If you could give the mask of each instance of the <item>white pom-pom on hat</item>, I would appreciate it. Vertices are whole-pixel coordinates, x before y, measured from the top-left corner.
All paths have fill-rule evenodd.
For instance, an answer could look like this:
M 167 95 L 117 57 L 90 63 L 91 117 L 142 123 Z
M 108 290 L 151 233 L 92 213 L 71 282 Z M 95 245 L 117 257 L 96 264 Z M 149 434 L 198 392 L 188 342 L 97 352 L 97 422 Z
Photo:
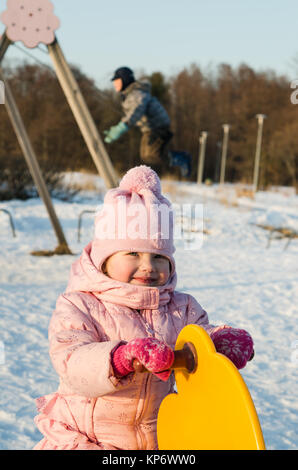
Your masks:
M 144 165 L 140 165 L 129 170 L 124 176 L 120 182 L 119 189 L 124 190 L 130 191 L 138 193 L 144 189 L 152 191 L 156 196 L 161 196 L 161 187 L 160 180 L 157 174 L 153 169 L 148 166 Z

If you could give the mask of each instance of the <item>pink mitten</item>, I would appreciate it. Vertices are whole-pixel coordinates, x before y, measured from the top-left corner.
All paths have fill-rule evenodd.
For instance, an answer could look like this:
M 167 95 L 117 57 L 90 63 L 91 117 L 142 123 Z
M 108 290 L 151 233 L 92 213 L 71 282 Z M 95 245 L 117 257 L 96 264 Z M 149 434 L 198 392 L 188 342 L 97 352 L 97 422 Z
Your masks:
M 112 354 L 112 365 L 116 375 L 120 377 L 128 374 L 134 370 L 133 363 L 134 359 L 137 359 L 144 367 L 164 381 L 168 380 L 171 371 L 165 369 L 171 368 L 174 358 L 174 351 L 164 343 L 154 338 L 148 337 L 150 338 L 137 338 L 124 345 L 120 345 Z
M 211 338 L 215 346 L 217 352 L 222 353 L 231 360 L 238 369 L 244 368 L 247 362 L 252 359 L 254 353 L 253 346 L 253 341 L 249 333 L 241 329 L 236 329 L 225 325 L 215 329 L 210 335 Z

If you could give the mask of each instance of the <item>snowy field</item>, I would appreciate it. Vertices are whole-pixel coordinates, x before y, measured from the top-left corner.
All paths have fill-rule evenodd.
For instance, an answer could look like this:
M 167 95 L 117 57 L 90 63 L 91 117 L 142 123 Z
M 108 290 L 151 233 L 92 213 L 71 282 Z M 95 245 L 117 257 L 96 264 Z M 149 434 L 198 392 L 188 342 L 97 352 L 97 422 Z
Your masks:
M 285 250 L 287 239 L 273 239 L 267 249 L 269 232 L 255 225 L 273 225 L 298 231 L 298 196 L 286 189 L 275 192 L 258 192 L 254 200 L 247 197 L 236 197 L 234 186 L 227 186 L 224 193 L 214 186 L 199 187 L 195 184 L 167 182 L 162 183 L 165 191 L 175 204 L 204 204 L 204 239 L 200 249 L 185 249 L 184 240 L 177 240 L 176 258 L 178 275 L 178 289 L 194 295 L 207 312 L 211 323 L 216 324 L 226 323 L 232 326 L 244 328 L 250 332 L 255 342 L 255 357 L 241 373 L 248 386 L 258 412 L 267 449 L 298 449 L 298 310 L 298 239 L 293 239 Z M 95 210 L 102 201 L 102 184 L 99 180 L 97 192 L 84 191 L 71 202 L 53 201 L 73 256 L 34 257 L 29 253 L 33 250 L 54 249 L 57 243 L 44 206 L 38 198 L 25 201 L 16 200 L 1 203 L 0 207 L 11 211 L 16 229 L 16 238 L 12 236 L 7 214 L 0 212 L 0 303 L 1 307 L 0 326 L 0 449 L 30 449 L 42 438 L 33 421 L 36 412 L 34 399 L 57 389 L 58 379 L 51 365 L 48 354 L 47 328 L 57 298 L 66 286 L 70 266 L 93 234 L 93 214 L 84 214 L 80 242 L 77 238 L 78 215 L 84 210 Z

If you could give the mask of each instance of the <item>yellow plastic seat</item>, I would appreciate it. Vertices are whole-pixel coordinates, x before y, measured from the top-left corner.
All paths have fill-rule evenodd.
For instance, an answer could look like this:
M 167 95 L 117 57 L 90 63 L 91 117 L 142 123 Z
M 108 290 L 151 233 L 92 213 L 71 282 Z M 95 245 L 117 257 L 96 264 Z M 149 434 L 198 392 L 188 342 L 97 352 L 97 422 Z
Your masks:
M 231 361 L 223 355 L 216 352 L 213 342 L 203 328 L 196 325 L 188 325 L 180 333 L 177 340 L 175 349 L 180 351 L 186 343 L 192 343 L 196 351 L 197 359 L 197 367 L 193 373 L 189 373 L 184 369 L 175 369 L 175 375 L 178 393 L 168 395 L 163 401 L 159 410 L 157 425 L 157 430 L 159 449 L 164 450 L 265 450 L 265 445 L 261 428 L 254 404 L 247 387 L 240 373 Z

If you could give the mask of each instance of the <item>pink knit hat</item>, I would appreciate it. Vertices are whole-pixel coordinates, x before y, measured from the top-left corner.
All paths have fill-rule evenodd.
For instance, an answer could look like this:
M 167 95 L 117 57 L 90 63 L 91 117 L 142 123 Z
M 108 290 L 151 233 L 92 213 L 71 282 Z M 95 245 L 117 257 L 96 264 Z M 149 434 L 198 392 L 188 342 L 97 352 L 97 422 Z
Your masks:
M 101 270 L 102 265 L 107 258 L 118 251 L 130 251 L 156 253 L 168 257 L 171 262 L 173 272 L 176 266 L 172 255 L 175 250 L 173 242 L 173 221 L 174 217 L 171 203 L 161 193 L 161 185 L 157 173 L 148 166 L 143 165 L 130 169 L 124 176 L 120 182 L 119 187 L 108 191 L 104 199 L 104 204 L 95 220 L 95 231 L 90 254 L 90 258 L 97 269 Z

